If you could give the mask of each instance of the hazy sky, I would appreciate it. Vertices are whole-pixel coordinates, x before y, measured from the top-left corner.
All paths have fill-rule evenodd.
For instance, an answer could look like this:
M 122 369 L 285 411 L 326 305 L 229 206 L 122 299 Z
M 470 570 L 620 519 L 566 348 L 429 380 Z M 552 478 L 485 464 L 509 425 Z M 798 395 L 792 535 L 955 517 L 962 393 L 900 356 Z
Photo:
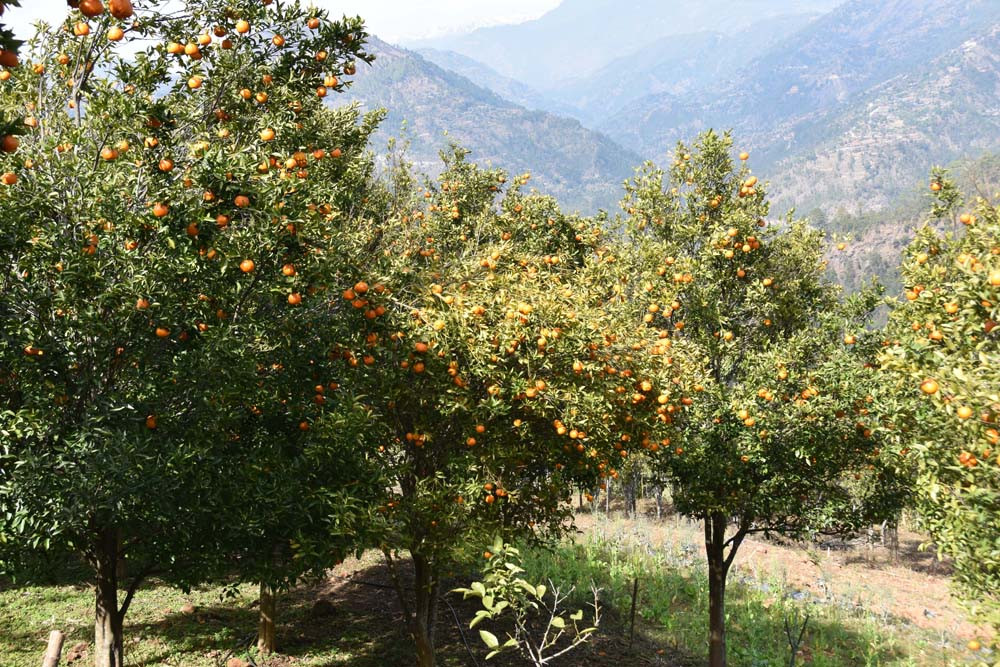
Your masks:
M 519 22 L 540 16 L 560 4 L 561 0 L 467 0 L 328 0 L 314 0 L 311 4 L 328 9 L 334 14 L 362 15 L 368 23 L 371 32 L 391 42 L 461 31 L 480 26 Z M 23 0 L 21 8 L 10 8 L 3 17 L 19 37 L 30 35 L 30 25 L 39 18 L 54 22 L 65 16 L 67 9 L 65 0 Z

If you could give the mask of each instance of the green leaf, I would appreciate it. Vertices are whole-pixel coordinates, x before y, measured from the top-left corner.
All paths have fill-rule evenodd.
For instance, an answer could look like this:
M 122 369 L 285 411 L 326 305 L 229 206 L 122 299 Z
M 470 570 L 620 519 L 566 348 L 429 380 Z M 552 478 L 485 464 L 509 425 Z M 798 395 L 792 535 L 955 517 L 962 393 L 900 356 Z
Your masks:
M 486 630 L 480 630 L 479 633 L 481 638 L 488 648 L 492 649 L 496 649 L 499 645 L 499 641 L 496 636 L 492 633 Z
M 550 625 L 558 629 L 564 629 L 566 625 L 565 620 L 559 616 L 551 618 Z

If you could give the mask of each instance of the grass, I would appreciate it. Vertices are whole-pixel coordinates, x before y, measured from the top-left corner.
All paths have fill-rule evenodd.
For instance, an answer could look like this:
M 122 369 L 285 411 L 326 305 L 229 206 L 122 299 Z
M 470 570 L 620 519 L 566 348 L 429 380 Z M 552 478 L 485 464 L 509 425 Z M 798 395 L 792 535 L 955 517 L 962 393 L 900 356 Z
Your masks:
M 587 532 L 550 550 L 525 549 L 525 564 L 530 580 L 553 579 L 561 588 L 576 585 L 579 606 L 586 604 L 592 580 L 601 588 L 605 612 L 601 630 L 590 644 L 553 667 L 650 665 L 677 666 L 705 664 L 707 585 L 697 526 L 679 520 L 653 524 L 590 517 Z M 943 667 L 979 664 L 996 656 L 985 652 L 972 654 L 957 637 L 921 628 L 892 615 L 886 606 L 859 603 L 860 596 L 848 586 L 819 583 L 806 589 L 781 570 L 758 571 L 753 559 L 739 560 L 730 575 L 727 599 L 730 664 L 734 667 L 788 666 L 789 650 L 784 631 L 784 618 L 809 614 L 809 623 L 797 664 L 818 666 Z M 412 649 L 401 623 L 393 592 L 383 587 L 359 585 L 359 581 L 385 585 L 387 576 L 375 555 L 340 566 L 329 579 L 304 585 L 282 596 L 279 609 L 279 656 L 256 664 L 274 667 L 391 667 L 413 665 Z M 153 582 L 141 590 L 126 621 L 126 655 L 128 667 L 218 667 L 231 655 L 255 658 L 256 588 L 240 587 L 235 598 L 224 598 L 222 588 L 204 587 L 186 594 Z M 0 664 L 4 667 L 38 667 L 49 630 L 60 629 L 67 633 L 65 654 L 92 636 L 93 597 L 89 586 L 70 584 L 16 587 L 0 585 Z M 472 664 L 447 605 L 440 611 L 439 642 L 441 667 L 463 667 Z M 635 646 L 628 647 L 628 616 L 634 579 L 640 582 Z M 472 616 L 477 605 L 450 599 L 464 625 Z M 316 617 L 312 607 L 319 598 L 333 602 L 333 614 Z M 509 656 L 490 660 L 489 667 L 524 664 Z M 485 652 L 473 633 L 470 639 L 481 666 Z M 191 614 L 181 611 L 189 603 L 196 608 Z M 86 654 L 80 665 L 93 659 Z
M 820 586 L 819 596 L 793 588 L 784 577 L 765 576 L 733 566 L 727 588 L 727 622 L 729 662 L 736 667 L 788 666 L 790 651 L 784 627 L 786 617 L 791 624 L 808 614 L 809 621 L 796 663 L 825 667 L 852 665 L 892 667 L 922 667 L 977 664 L 984 654 L 973 656 L 962 641 L 916 627 L 881 610 L 860 607 L 851 591 L 836 591 Z M 637 613 L 643 620 L 647 631 L 657 641 L 703 662 L 707 656 L 708 585 L 703 554 L 690 540 L 676 538 L 656 544 L 644 532 L 623 530 L 623 524 L 608 523 L 598 527 L 576 542 L 564 543 L 553 550 L 529 551 L 524 565 L 535 580 L 549 578 L 586 592 L 593 580 L 602 590 L 603 601 L 618 610 L 629 610 L 634 579 L 640 579 Z

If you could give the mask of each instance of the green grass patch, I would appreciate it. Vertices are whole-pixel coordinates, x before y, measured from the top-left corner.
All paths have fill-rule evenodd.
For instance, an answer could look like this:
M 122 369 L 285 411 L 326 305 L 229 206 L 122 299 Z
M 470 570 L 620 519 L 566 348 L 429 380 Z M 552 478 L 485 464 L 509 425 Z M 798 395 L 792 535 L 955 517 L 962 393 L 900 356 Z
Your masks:
M 820 667 L 842 667 L 846 665 L 897 667 L 922 667 L 967 664 L 968 652 L 959 644 L 877 611 L 865 609 L 831 594 L 827 599 L 789 588 L 784 581 L 756 579 L 734 569 L 727 585 L 727 619 L 729 660 L 733 667 L 783 667 L 789 664 L 790 650 L 783 624 L 809 614 L 809 622 L 796 664 Z M 524 566 L 534 580 L 550 579 L 565 586 L 575 585 L 579 603 L 585 603 L 592 580 L 602 589 L 601 599 L 625 619 L 630 609 L 633 581 L 639 579 L 637 612 L 650 639 L 700 660 L 707 659 L 708 588 L 707 569 L 702 552 L 685 545 L 653 545 L 646 537 L 602 534 L 595 531 L 574 543 L 564 543 L 551 550 L 525 550 Z

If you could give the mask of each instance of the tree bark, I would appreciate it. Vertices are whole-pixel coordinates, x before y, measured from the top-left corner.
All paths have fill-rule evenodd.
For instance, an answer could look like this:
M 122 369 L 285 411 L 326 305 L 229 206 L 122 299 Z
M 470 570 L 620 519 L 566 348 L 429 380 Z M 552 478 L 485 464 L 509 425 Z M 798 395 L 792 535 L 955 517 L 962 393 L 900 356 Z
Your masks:
M 119 537 L 116 528 L 105 528 L 99 531 L 94 560 L 96 580 L 95 631 L 95 667 L 123 667 L 123 614 L 118 607 L 118 585 Z
M 625 506 L 626 516 L 630 516 L 633 520 L 637 518 L 637 485 L 638 481 L 635 475 L 631 475 L 623 483 L 623 493 L 625 501 Z
M 436 662 L 435 657 L 435 631 L 439 592 L 439 587 L 433 564 L 420 554 L 413 554 L 415 595 L 414 616 L 411 623 L 411 632 L 415 641 L 417 652 L 417 667 L 434 667 Z
M 273 589 L 262 581 L 260 585 L 259 603 L 258 651 L 263 655 L 274 653 L 276 645 L 276 597 Z
M 728 521 L 726 516 L 720 513 L 713 513 L 705 517 L 705 542 L 709 571 L 709 667 L 726 667 L 725 588 L 730 561 L 725 557 L 725 534 Z

